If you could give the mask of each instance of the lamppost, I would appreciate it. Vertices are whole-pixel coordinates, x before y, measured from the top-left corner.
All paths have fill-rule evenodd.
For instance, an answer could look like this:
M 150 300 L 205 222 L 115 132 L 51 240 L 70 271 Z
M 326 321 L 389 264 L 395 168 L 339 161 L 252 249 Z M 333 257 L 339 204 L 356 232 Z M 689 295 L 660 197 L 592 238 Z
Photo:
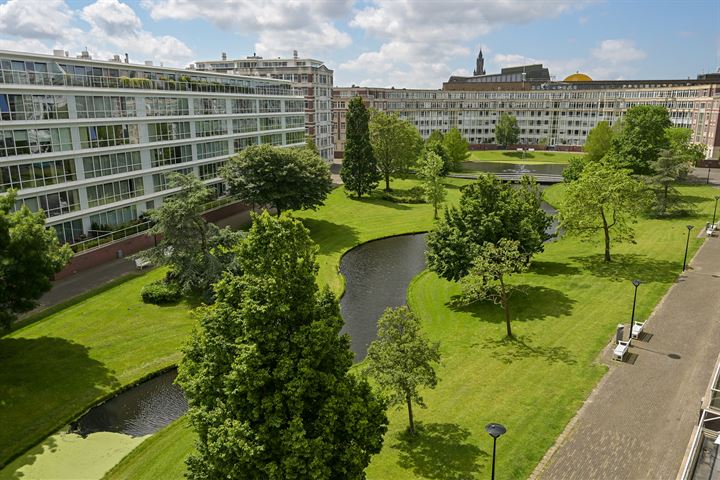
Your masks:
M 637 290 L 639 286 L 642 282 L 638 279 L 635 279 L 631 281 L 635 288 L 634 293 L 633 305 L 632 309 L 630 329 L 629 336 L 629 341 L 632 337 L 632 332 L 634 324 L 634 319 L 636 303 L 637 294 Z
M 492 469 L 491 480 L 494 480 L 495 476 L 495 468 L 496 448 L 496 444 L 497 438 L 506 432 L 506 428 L 500 424 L 494 423 L 490 423 L 485 426 L 485 429 L 488 434 L 493 437 L 493 448 Z
M 720 195 L 718 195 L 714 197 L 715 199 L 715 204 L 714 208 L 712 224 L 714 229 L 716 219 L 716 214 L 717 210 L 718 200 L 720 200 Z
M 682 270 L 683 272 L 686 270 L 687 260 L 687 256 L 689 243 L 690 231 L 695 227 L 692 225 L 687 225 L 686 227 L 688 231 L 687 235 L 686 246 L 683 264 L 683 268 Z

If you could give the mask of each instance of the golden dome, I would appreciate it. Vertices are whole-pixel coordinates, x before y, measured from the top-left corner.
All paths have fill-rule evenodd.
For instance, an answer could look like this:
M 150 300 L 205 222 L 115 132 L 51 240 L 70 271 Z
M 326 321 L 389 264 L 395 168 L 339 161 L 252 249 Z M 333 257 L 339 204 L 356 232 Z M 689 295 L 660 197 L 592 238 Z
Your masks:
M 570 75 L 563 80 L 566 82 L 589 82 L 593 80 L 587 75 L 582 73 L 577 72 L 574 74 Z

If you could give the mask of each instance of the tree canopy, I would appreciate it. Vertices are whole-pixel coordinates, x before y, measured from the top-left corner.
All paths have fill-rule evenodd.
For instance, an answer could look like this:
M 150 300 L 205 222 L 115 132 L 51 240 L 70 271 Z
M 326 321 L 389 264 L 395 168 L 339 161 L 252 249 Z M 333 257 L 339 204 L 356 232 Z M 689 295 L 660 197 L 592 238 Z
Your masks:
M 417 173 L 422 181 L 423 194 L 426 200 L 433 205 L 434 215 L 434 219 L 438 218 L 437 212 L 439 207 L 444 201 L 446 196 L 446 192 L 443 180 L 444 163 L 441 157 L 431 151 L 426 151 L 419 161 Z
M 361 479 L 372 455 L 380 451 L 387 424 L 384 401 L 376 397 L 367 382 L 348 372 L 352 364 L 349 336 L 339 334 L 343 324 L 336 297 L 327 289 L 320 291 L 316 284 L 317 248 L 300 222 L 285 215 L 277 218 L 265 213 L 253 216 L 253 224 L 247 236 L 234 250 L 238 266 L 237 273 L 229 272 L 215 285 L 216 301 L 212 306 L 199 308 L 197 329 L 191 339 L 180 365 L 178 379 L 188 398 L 190 420 L 198 435 L 197 452 L 188 459 L 189 479 L 233 478 L 242 479 Z
M 599 162 L 603 159 L 610 149 L 612 142 L 614 132 L 608 121 L 601 121 L 589 132 L 585 143 L 583 149 L 586 154 L 584 159 L 588 162 Z
M 685 171 L 683 176 L 690 172 L 691 168 L 697 164 L 697 162 L 704 159 L 706 155 L 706 146 L 699 143 L 692 143 L 692 129 L 681 127 L 670 127 L 665 129 L 665 135 L 669 145 L 669 149 L 677 159 L 680 162 L 686 165 Z
M 680 179 L 685 177 L 690 170 L 690 163 L 682 159 L 675 150 L 671 149 L 661 151 L 659 157 L 653 164 L 653 174 L 647 177 L 648 182 L 654 194 L 654 198 L 651 207 L 653 214 L 660 216 L 684 212 L 688 209 L 688 204 L 684 202 L 679 192 L 673 185 Z
M 657 158 L 661 150 L 669 148 L 669 143 L 665 130 L 672 126 L 668 112 L 664 106 L 654 105 L 637 105 L 628 109 L 623 119 L 618 132 L 612 137 L 610 149 L 607 153 L 608 161 L 618 168 L 629 168 L 633 173 L 647 175 L 652 173 L 652 164 Z
M 346 117 L 346 138 L 344 156 L 340 174 L 347 190 L 353 192 L 359 197 L 375 189 L 381 177 L 370 140 L 369 123 L 369 113 L 360 96 L 355 96 L 349 102 Z
M 505 113 L 502 113 L 495 127 L 495 135 L 497 144 L 501 145 L 505 147 L 512 144 L 516 144 L 518 141 L 520 129 L 519 129 L 516 117 Z
M 460 170 L 462 162 L 466 161 L 470 157 L 469 148 L 469 144 L 467 140 L 463 138 L 461 134 L 457 128 L 453 128 L 443 137 L 443 146 L 447 156 L 450 168 L 450 170 L 455 171 Z
M 491 174 L 482 174 L 475 183 L 463 187 L 459 204 L 445 210 L 445 214 L 436 224 L 435 228 L 429 233 L 427 241 L 428 247 L 427 256 L 429 268 L 448 280 L 458 280 L 467 274 L 473 262 L 486 242 L 495 243 L 504 238 L 518 241 L 520 250 L 528 262 L 532 255 L 543 250 L 543 242 L 549 238 L 547 231 L 551 223 L 551 217 L 542 209 L 540 190 L 533 177 L 524 176 L 520 185 L 515 187 L 498 179 Z
M 52 276 L 63 268 L 74 254 L 67 244 L 61 246 L 54 229 L 48 229 L 45 225 L 45 216 L 42 211 L 32 212 L 24 205 L 16 211 L 12 211 L 16 195 L 15 190 L 10 190 L 6 195 L 0 195 L 0 328 L 8 328 L 20 313 L 27 312 L 36 306 L 39 298 L 50 289 Z
M 231 158 L 221 172 L 230 187 L 230 192 L 243 202 L 264 205 L 271 205 L 280 213 L 286 210 L 314 209 L 323 204 L 332 187 L 329 166 L 316 152 L 309 148 L 284 148 L 267 145 L 254 145 L 246 148 Z
M 378 167 L 385 181 L 385 190 L 390 192 L 390 177 L 407 175 L 416 162 L 422 147 L 422 139 L 414 125 L 402 119 L 395 113 L 387 113 L 379 111 L 373 111 L 370 118 L 369 124 L 370 140 L 374 156 L 377 162 Z
M 366 374 L 372 377 L 387 395 L 390 405 L 406 405 L 408 410 L 409 426 L 410 434 L 415 432 L 412 403 L 426 407 L 420 392 L 421 387 L 434 388 L 437 384 L 437 377 L 433 365 L 440 361 L 439 344 L 430 342 L 423 336 L 418 318 L 405 305 L 396 309 L 388 308 L 378 321 L 378 336 L 370 345 L 368 349 Z

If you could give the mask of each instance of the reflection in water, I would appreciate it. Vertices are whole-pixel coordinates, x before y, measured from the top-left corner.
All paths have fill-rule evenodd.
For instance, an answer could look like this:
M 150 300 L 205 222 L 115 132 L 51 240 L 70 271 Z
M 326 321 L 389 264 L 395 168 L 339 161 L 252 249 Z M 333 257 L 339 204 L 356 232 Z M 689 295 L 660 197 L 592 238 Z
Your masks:
M 177 373 L 174 369 L 170 371 L 141 383 L 129 389 L 104 403 L 93 408 L 73 425 L 72 429 L 83 436 L 96 432 L 115 432 L 127 434 L 133 436 L 141 436 L 154 433 L 185 413 L 188 407 L 181 388 L 173 383 Z

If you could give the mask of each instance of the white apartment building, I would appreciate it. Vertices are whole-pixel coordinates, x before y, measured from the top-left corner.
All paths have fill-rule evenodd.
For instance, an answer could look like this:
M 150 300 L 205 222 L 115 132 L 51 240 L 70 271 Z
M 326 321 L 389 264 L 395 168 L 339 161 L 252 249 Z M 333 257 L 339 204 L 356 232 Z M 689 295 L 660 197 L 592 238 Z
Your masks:
M 68 58 L 66 52 L 44 55 L 0 51 L 0 194 L 10 189 L 18 189 L 16 208 L 23 204 L 35 211 L 44 209 L 48 225 L 55 228 L 61 241 L 72 243 L 138 222 L 143 213 L 160 205 L 166 196 L 177 191 L 168 187 L 167 176 L 170 172 L 194 173 L 222 196 L 226 188 L 217 171 L 233 154 L 252 144 L 303 145 L 305 141 L 305 99 L 288 81 L 160 67 L 125 63 L 117 57 L 112 61 L 95 61 L 85 55 L 81 58 Z
M 333 71 L 327 68 L 322 61 L 308 58 L 299 58 L 295 50 L 292 58 L 265 59 L 255 55 L 243 59 L 227 60 L 227 56 L 224 52 L 220 61 L 203 61 L 195 62 L 195 68 L 199 71 L 213 71 L 287 80 L 291 81 L 295 87 L 301 89 L 305 95 L 306 133 L 313 136 L 320 155 L 326 160 L 330 162 L 334 159 L 334 147 L 332 127 L 332 105 Z

